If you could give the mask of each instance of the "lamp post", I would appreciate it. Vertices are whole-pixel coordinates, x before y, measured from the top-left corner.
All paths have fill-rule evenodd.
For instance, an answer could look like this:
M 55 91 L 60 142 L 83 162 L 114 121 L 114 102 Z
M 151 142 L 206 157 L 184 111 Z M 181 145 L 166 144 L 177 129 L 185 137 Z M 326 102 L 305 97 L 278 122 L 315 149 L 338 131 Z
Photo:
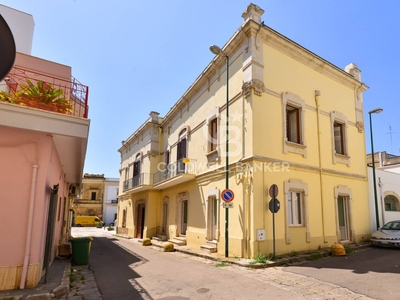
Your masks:
M 369 113 L 370 129 L 371 142 L 372 162 L 373 180 L 374 196 L 375 210 L 377 231 L 380 227 L 379 220 L 378 202 L 377 197 L 376 183 L 375 168 L 375 164 L 374 155 L 373 140 L 372 123 L 372 119 L 371 115 L 380 113 L 384 110 L 381 108 L 377 108 L 367 112 Z
M 229 190 L 229 132 L 229 58 L 227 54 L 219 47 L 215 45 L 211 45 L 209 49 L 212 53 L 216 55 L 221 54 L 225 56 L 226 60 L 226 117 L 226 154 L 225 175 L 225 188 Z M 229 218 L 229 209 L 227 206 L 225 209 L 225 257 L 229 257 L 229 234 L 228 230 Z

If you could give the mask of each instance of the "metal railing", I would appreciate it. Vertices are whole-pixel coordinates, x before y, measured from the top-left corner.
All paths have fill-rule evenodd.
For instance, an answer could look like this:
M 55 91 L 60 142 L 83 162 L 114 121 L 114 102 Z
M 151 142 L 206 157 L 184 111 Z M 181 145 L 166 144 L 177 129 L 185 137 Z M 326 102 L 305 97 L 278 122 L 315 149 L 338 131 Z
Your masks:
M 175 162 L 165 166 L 165 169 L 158 172 L 154 173 L 153 178 L 153 183 L 156 184 L 160 182 L 177 176 L 181 174 L 195 174 L 196 172 L 196 166 L 197 162 L 195 159 L 183 158 Z
M 117 204 L 118 203 L 118 199 L 113 199 L 115 200 L 106 200 L 105 203 L 108 204 Z
M 146 173 L 142 173 L 140 174 L 135 176 L 123 182 L 123 191 L 127 190 L 143 185 L 147 185 L 151 184 L 150 180 L 151 178 L 150 174 Z
M 54 76 L 26 69 L 19 66 L 14 66 L 1 83 L 0 81 L 0 90 L 8 92 L 12 98 L 16 94 L 14 93 L 22 92 L 28 88 L 30 81 L 35 89 L 38 82 L 42 82 L 43 89 L 48 91 L 53 90 L 63 91 L 61 96 L 70 102 L 70 106 L 64 114 L 87 118 L 88 118 L 88 96 L 89 88 L 81 83 L 73 77 L 69 80 L 54 77 Z M 30 101 L 33 103 L 25 105 L 45 110 L 51 110 L 45 106 L 41 107 L 40 105 L 33 106 L 35 101 Z M 35 98 L 40 98 L 40 93 L 37 97 Z

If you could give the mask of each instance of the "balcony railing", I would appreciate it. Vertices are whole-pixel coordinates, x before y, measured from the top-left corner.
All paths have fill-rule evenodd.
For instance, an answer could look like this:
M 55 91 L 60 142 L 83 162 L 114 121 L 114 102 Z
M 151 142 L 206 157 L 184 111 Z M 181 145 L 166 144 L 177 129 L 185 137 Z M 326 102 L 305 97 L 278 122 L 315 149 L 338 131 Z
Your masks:
M 25 101 L 21 98 L 16 100 L 16 104 L 21 104 L 26 106 L 75 116 L 79 117 L 88 118 L 88 87 L 80 83 L 73 77 L 69 80 L 58 78 L 45 74 L 26 69 L 18 66 L 14 66 L 2 82 L 0 82 L 0 91 L 7 92 L 12 99 L 19 94 L 23 93 L 30 96 L 30 101 Z M 54 106 L 41 99 L 52 92 L 55 99 L 53 98 Z M 60 101 L 55 100 L 64 98 L 70 102 L 59 105 Z M 58 93 L 58 96 L 54 96 Z
M 114 199 L 116 200 L 106 200 L 105 203 L 108 204 L 117 204 L 118 203 L 118 199 Z
M 140 174 L 135 176 L 123 182 L 123 191 L 124 191 L 140 186 L 145 185 L 149 185 L 151 184 L 150 180 L 151 178 L 150 174 L 146 173 L 142 173 Z
M 180 175 L 183 174 L 196 174 L 196 168 L 197 162 L 195 159 L 183 158 L 179 160 L 166 166 L 165 169 L 155 173 L 153 176 L 153 183 L 156 184 L 165 180 L 167 180 Z

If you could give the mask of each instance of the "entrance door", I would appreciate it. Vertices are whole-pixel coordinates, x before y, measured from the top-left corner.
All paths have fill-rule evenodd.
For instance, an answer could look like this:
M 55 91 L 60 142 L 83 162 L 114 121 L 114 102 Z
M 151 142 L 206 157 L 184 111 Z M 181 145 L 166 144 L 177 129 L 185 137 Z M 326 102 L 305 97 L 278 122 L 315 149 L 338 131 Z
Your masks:
M 145 205 L 146 204 L 142 203 L 138 205 L 137 215 L 136 224 L 136 238 L 143 238 L 143 234 L 145 218 Z
M 165 234 L 167 230 L 166 231 L 167 225 L 168 208 L 168 203 L 164 203 L 163 206 L 163 217 L 162 224 L 161 233 Z
M 348 199 L 347 197 L 339 196 L 337 200 L 338 208 L 338 214 L 339 228 L 341 237 L 341 241 L 346 241 L 350 240 L 350 232 L 349 223 L 350 225 L 349 218 Z
M 208 240 L 213 241 L 213 240 L 217 240 L 218 218 L 218 200 L 214 197 L 213 197 L 209 199 L 208 208 Z
M 188 200 L 185 200 L 181 201 L 181 227 L 180 234 L 182 235 L 186 235 L 188 219 Z

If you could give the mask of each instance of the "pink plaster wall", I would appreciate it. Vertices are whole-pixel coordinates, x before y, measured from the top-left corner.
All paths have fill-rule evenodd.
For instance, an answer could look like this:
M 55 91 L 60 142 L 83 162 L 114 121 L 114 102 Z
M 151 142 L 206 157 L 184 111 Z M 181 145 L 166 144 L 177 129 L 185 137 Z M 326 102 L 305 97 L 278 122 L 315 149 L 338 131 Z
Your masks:
M 0 266 L 22 265 L 23 261 L 26 242 L 32 176 L 33 170 L 32 166 L 37 163 L 38 167 L 35 198 L 34 214 L 32 230 L 31 250 L 29 264 L 35 264 L 43 258 L 46 235 L 47 218 L 50 195 L 50 188 L 59 183 L 59 190 L 58 203 L 61 196 L 63 202 L 67 189 L 61 164 L 55 149 L 51 135 L 34 131 L 16 129 L 0 126 L 0 204 Z M 62 215 L 59 221 L 57 208 L 54 230 L 54 238 L 55 244 L 53 250 L 53 254 L 60 238 L 62 222 Z

